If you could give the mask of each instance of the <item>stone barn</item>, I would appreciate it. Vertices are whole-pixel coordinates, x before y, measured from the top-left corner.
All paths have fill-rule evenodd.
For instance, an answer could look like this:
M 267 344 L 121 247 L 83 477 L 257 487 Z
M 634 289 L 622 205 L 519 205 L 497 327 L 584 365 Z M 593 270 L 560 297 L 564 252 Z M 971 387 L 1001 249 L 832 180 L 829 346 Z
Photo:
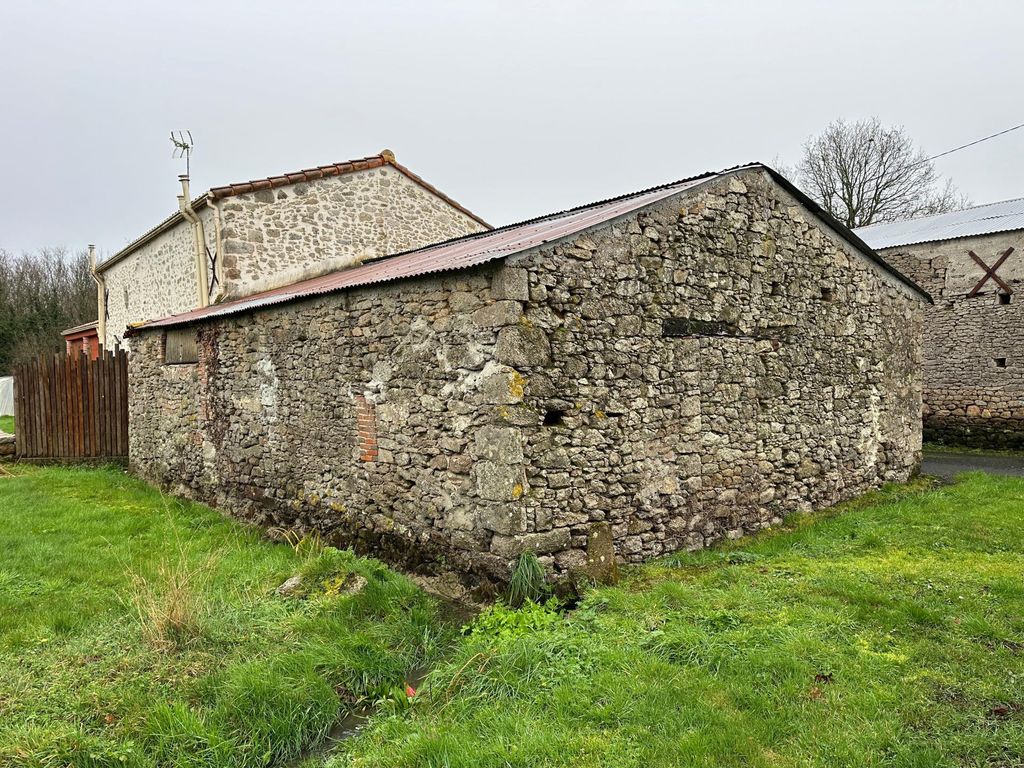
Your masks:
M 900 222 L 860 228 L 857 233 L 889 261 L 932 294 L 936 302 L 925 311 L 923 346 L 924 386 L 924 436 L 931 441 L 982 447 L 1024 449 L 1024 296 L 1019 292 L 1024 281 L 1024 198 Z
M 588 535 L 598 522 L 609 524 L 620 561 L 634 562 L 758 531 L 791 511 L 821 508 L 916 472 L 921 448 L 920 331 L 927 295 L 774 171 L 754 163 L 391 256 L 262 294 L 155 321 L 133 330 L 130 366 L 130 459 L 135 471 L 152 482 L 267 526 L 322 531 L 336 542 L 410 565 L 436 562 L 485 579 L 503 580 L 520 552 L 530 549 L 559 577 L 585 566 Z

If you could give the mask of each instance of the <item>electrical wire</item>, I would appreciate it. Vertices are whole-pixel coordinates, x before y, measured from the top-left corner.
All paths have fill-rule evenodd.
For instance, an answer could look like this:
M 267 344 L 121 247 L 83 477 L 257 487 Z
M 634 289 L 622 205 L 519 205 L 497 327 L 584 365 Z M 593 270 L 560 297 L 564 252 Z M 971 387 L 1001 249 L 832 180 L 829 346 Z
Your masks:
M 976 145 L 1019 129 L 1024 128 L 1024 122 L 993 134 L 959 146 L 924 159 L 913 165 L 920 165 Z

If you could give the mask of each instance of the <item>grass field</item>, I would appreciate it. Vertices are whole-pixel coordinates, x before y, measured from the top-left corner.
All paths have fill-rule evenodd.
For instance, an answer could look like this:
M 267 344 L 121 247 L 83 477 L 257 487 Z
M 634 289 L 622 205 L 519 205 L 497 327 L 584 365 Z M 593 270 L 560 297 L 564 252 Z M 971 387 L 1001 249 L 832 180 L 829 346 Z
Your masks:
M 407 580 L 378 564 L 306 542 L 297 548 L 269 542 L 199 505 L 165 501 L 154 491 L 116 470 L 15 469 L 16 477 L 0 477 L 0 766 L 24 768 L 134 766 L 261 766 L 280 763 L 321 738 L 340 715 L 360 699 L 404 702 L 404 681 L 412 671 L 434 662 L 439 648 L 450 647 L 435 604 Z M 274 589 L 295 572 L 306 573 L 307 599 L 285 599 Z M 346 593 L 366 580 L 356 595 Z
M 0 416 L 0 431 L 12 434 L 14 433 L 14 416 Z
M 380 719 L 330 765 L 369 766 L 1017 766 L 1024 766 L 1024 481 L 972 475 L 955 486 L 932 490 L 892 490 L 844 507 L 831 516 L 791 520 L 792 530 L 630 571 L 625 585 L 593 591 L 569 617 L 533 614 L 529 621 L 489 621 L 429 678 L 429 691 L 406 713 Z
M 572 612 L 533 604 L 518 612 L 498 606 L 482 613 L 462 635 L 441 622 L 437 606 L 403 578 L 374 563 L 331 550 L 272 544 L 197 505 L 164 503 L 157 494 L 115 470 L 18 469 L 19 477 L 0 479 L 0 766 L 370 766 L 1024 766 L 1024 480 L 971 475 L 952 487 L 891 489 L 817 517 L 792 518 L 785 529 L 722 548 L 626 570 L 621 586 L 592 590 Z M 368 728 L 330 754 L 293 759 L 360 697 L 379 705 Z M 280 598 L 273 587 L 298 570 L 312 593 L 303 600 Z M 193 594 L 184 622 L 167 623 L 167 594 Z M 434 667 L 411 702 L 400 690 L 413 669 Z M 357 575 L 367 584 L 354 595 L 346 594 Z

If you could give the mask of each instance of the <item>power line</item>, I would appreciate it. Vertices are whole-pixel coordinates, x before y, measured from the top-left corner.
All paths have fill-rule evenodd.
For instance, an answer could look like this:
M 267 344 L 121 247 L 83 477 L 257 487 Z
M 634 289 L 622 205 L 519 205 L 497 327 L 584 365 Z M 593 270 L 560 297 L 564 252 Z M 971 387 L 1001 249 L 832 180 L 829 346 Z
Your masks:
M 948 150 L 922 160 L 914 165 L 919 165 L 956 152 L 984 142 L 1019 129 L 1024 128 L 1024 122 L 993 134 Z
M 1024 128 L 1024 122 L 987 136 L 922 159 L 915 162 L 905 167 L 905 171 L 930 162 L 938 158 L 943 157 L 998 137 L 1011 132 Z M 867 185 L 873 184 L 883 178 L 884 174 L 880 174 L 867 180 L 862 184 Z M 868 141 L 874 141 L 873 138 Z

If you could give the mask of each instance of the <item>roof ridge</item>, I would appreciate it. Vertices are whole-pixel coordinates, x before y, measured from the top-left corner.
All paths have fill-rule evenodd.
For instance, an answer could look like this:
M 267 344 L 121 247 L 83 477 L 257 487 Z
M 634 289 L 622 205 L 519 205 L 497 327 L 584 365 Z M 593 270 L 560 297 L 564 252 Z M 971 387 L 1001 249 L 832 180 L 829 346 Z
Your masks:
M 208 193 L 211 199 L 216 200 L 224 197 L 283 186 L 341 175 L 347 173 L 379 167 L 394 161 L 394 154 L 387 150 L 383 150 L 378 154 L 350 160 L 302 169 L 295 171 L 212 187 Z

